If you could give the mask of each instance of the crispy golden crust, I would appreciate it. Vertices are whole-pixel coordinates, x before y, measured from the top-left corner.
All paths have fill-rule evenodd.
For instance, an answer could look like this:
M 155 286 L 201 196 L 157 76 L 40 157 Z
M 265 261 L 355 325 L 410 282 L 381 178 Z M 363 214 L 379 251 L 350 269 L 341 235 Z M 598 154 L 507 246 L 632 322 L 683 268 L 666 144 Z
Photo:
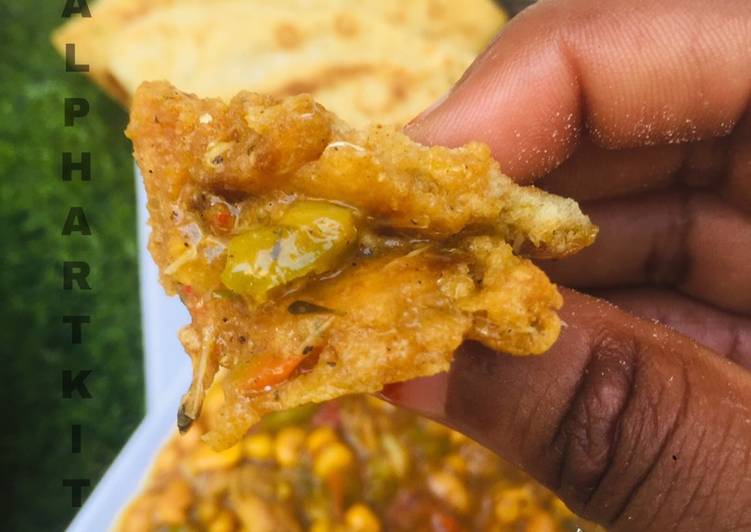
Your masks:
M 193 362 L 195 380 L 183 403 L 183 422 L 197 417 L 203 396 L 220 365 L 229 370 L 225 385 L 226 404 L 208 441 L 217 448 L 229 446 L 265 413 L 351 393 L 378 391 L 384 384 L 446 371 L 453 352 L 464 339 L 475 339 L 494 349 L 517 355 L 543 353 L 556 339 L 561 325 L 555 312 L 563 302 L 556 289 L 529 260 L 514 255 L 514 250 L 545 256 L 565 256 L 592 242 L 597 230 L 572 202 L 529 187 L 519 187 L 501 173 L 486 147 L 477 143 L 454 149 L 420 146 L 392 128 L 374 126 L 365 131 L 354 131 L 305 95 L 282 100 L 241 92 L 228 104 L 183 94 L 165 83 L 148 83 L 136 93 L 128 131 L 147 186 L 152 229 L 150 247 L 169 292 L 180 292 L 194 320 L 180 337 Z M 221 279 L 228 239 L 260 225 L 274 225 L 291 202 L 310 198 L 344 203 L 357 211 L 358 245 L 331 273 L 296 280 L 262 304 L 229 292 Z M 233 214 L 233 225 L 223 229 L 212 226 L 210 212 L 218 204 Z M 298 314 L 290 310 L 298 300 L 329 310 Z
M 352 130 L 305 94 L 281 100 L 245 92 L 239 94 L 227 105 L 216 99 L 201 99 L 179 92 L 165 82 L 145 83 L 137 93 L 128 134 L 135 144 L 137 161 L 146 174 L 160 176 L 154 183 L 147 179 L 147 186 L 167 187 L 166 194 L 174 202 L 188 180 L 214 190 L 237 191 L 257 195 L 277 189 L 308 196 L 343 201 L 372 215 L 380 224 L 438 237 L 454 234 L 469 226 L 490 226 L 518 248 L 524 244 L 526 254 L 561 258 L 593 243 L 597 231 L 573 200 L 562 198 L 531 187 L 520 187 L 503 175 L 484 144 L 472 143 L 460 148 L 426 147 L 415 143 L 392 127 L 373 126 L 363 131 Z

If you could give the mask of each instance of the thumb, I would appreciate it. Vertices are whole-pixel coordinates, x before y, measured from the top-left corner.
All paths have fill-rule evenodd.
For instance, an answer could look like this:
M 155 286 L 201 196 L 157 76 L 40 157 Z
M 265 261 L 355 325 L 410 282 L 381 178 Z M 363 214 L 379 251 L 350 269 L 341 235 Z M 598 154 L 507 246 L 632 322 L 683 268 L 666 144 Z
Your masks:
M 566 302 L 560 316 L 568 324 L 551 350 L 540 357 L 512 357 L 493 353 L 477 344 L 467 344 L 457 352 L 449 374 L 390 386 L 383 393 L 386 399 L 431 417 L 467 434 L 524 469 L 554 491 L 578 514 L 617 530 L 731 530 L 751 526 L 751 374 L 665 327 L 629 316 L 608 303 L 563 289 Z
M 733 129 L 748 108 L 751 91 L 751 34 L 748 23 L 751 13 L 749 0 L 726 0 L 710 3 L 698 0 L 546 0 L 527 9 L 511 20 L 484 54 L 479 57 L 448 96 L 412 122 L 405 130 L 422 143 L 458 146 L 475 139 L 487 143 L 506 174 L 525 184 L 553 170 L 574 151 L 582 135 L 588 135 L 595 144 L 608 148 L 629 148 L 647 145 L 693 141 L 723 135 Z

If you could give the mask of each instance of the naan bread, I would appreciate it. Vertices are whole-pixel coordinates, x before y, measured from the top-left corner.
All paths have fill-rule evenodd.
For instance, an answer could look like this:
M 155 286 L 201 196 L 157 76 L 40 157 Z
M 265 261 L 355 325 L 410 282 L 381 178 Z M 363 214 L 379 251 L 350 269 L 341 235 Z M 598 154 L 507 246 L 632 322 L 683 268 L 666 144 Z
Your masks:
M 123 51 L 118 62 L 111 67 L 115 76 L 130 93 L 145 79 L 166 79 L 183 90 L 211 97 L 231 98 L 239 87 L 251 87 L 257 91 L 280 96 L 309 93 L 352 123 L 362 124 L 375 116 L 385 123 L 398 122 L 421 111 L 425 104 L 438 98 L 460 75 L 473 58 L 472 53 L 402 31 L 363 12 L 350 13 L 347 9 L 312 10 L 303 17 L 293 11 L 272 6 L 262 6 L 230 2 L 217 5 L 223 8 L 215 10 L 200 6 L 176 6 L 153 13 L 128 26 L 114 41 L 114 46 Z M 248 20 L 258 20 L 258 25 L 251 31 L 247 31 Z M 138 48 L 127 45 L 139 42 Z
M 90 63 L 92 77 L 121 102 L 128 104 L 135 88 L 144 80 L 165 79 L 186 91 L 228 99 L 242 88 L 282 96 L 307 91 L 353 124 L 372 122 L 403 124 L 446 91 L 504 22 L 504 14 L 489 0 L 456 2 L 449 0 L 370 0 L 354 4 L 345 0 L 277 0 L 269 3 L 258 0 L 128 0 L 101 0 L 91 6 L 93 17 L 88 19 L 74 18 L 55 33 L 53 40 L 62 53 L 66 42 L 76 42 L 78 62 Z

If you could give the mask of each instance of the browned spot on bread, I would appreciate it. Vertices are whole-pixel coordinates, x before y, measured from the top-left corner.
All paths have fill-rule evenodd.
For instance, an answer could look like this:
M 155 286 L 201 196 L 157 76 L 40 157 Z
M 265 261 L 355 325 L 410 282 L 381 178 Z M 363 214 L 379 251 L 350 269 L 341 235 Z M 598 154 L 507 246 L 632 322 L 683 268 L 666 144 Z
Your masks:
M 359 30 L 356 20 L 345 14 L 343 14 L 336 17 L 334 23 L 334 28 L 337 33 L 345 37 L 351 37 L 357 34 Z
M 292 81 L 274 92 L 276 96 L 283 97 L 304 93 L 311 93 L 316 92 L 327 86 L 331 86 L 345 82 L 354 77 L 366 75 L 374 70 L 370 65 L 363 64 L 359 65 L 345 65 L 328 68 L 323 71 L 315 78 L 302 79 Z
M 280 47 L 289 50 L 296 48 L 299 46 L 302 40 L 302 36 L 299 30 L 293 24 L 279 24 L 275 30 L 275 37 Z

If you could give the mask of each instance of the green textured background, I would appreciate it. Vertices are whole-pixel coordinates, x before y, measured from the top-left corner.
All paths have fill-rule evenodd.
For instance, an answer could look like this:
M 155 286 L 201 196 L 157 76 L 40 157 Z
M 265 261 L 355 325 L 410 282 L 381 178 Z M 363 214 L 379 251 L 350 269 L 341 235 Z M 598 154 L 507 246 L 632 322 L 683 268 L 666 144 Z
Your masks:
M 94 486 L 143 415 L 143 382 L 139 308 L 133 172 L 129 144 L 123 135 L 127 114 L 109 99 L 82 74 L 64 72 L 64 63 L 49 43 L 49 32 L 60 23 L 63 0 L 24 0 L 20 2 L 3 1 L 0 36 L 0 235 L 3 247 L 1 285 L 2 404 L 5 412 L 0 452 L 2 467 L 2 531 L 50 531 L 63 529 L 74 516 L 69 489 L 62 486 L 63 477 L 88 477 Z M 61 151 L 91 151 L 93 178 L 90 182 L 60 180 Z M 84 260 L 90 263 L 92 291 L 62 291 L 62 260 Z M 61 370 L 93 369 L 88 383 L 93 399 L 61 399 Z M 69 206 L 83 206 L 93 230 L 92 236 L 60 235 Z M 64 128 L 64 97 L 86 97 L 92 108 L 88 117 L 78 120 L 75 127 Z M 61 322 L 65 313 L 89 313 L 93 322 L 84 328 L 83 345 L 72 346 L 69 326 Z M 80 455 L 71 454 L 70 425 L 82 424 L 84 446 Z

